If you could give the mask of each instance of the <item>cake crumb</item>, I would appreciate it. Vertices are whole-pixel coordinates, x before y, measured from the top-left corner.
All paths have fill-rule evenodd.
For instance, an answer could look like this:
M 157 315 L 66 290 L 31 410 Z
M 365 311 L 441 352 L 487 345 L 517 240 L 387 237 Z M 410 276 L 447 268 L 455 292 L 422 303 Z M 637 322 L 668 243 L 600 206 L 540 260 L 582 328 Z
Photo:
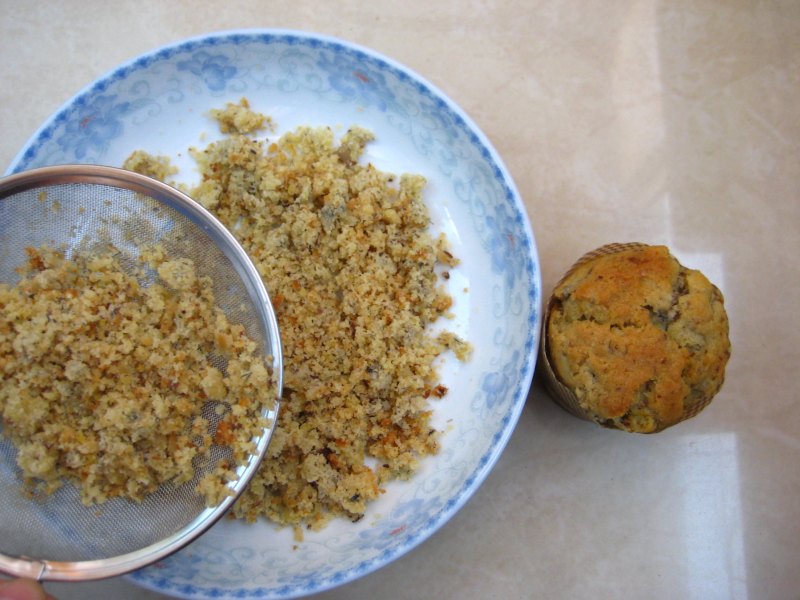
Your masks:
M 211 507 L 231 493 L 228 484 L 234 474 L 231 466 L 246 463 L 254 449 L 252 441 L 267 425 L 261 411 L 274 405 L 277 394 L 275 383 L 255 345 L 239 325 L 231 324 L 215 303 L 210 279 L 197 276 L 191 259 L 164 260 L 164 251 L 143 252 L 144 267 L 156 270 L 162 278 L 146 287 L 138 283 L 145 278 L 135 269 L 123 269 L 121 252 L 112 246 L 90 254 L 77 253 L 68 261 L 61 252 L 45 246 L 27 249 L 28 259 L 17 285 L 0 284 L 0 413 L 4 433 L 18 449 L 17 462 L 23 474 L 25 488 L 35 495 L 52 493 L 68 481 L 79 489 L 82 502 L 88 506 L 119 497 L 139 502 L 166 482 L 185 483 L 200 475 L 197 491 Z M 245 400 L 252 408 L 245 412 L 230 410 L 215 419 L 204 416 L 211 401 L 239 407 Z M 212 443 L 228 446 L 232 463 L 209 464 Z M 214 355 L 227 362 L 224 372 L 209 362 Z M 203 474 L 196 469 L 194 460 L 209 463 Z
M 123 162 L 122 168 L 150 177 L 159 181 L 166 182 L 170 176 L 174 175 L 178 171 L 169 158 L 161 155 L 153 155 L 141 150 L 136 150 Z
M 221 132 L 227 134 L 246 134 L 265 129 L 272 130 L 273 126 L 272 120 L 268 117 L 251 110 L 249 102 L 246 98 L 241 98 L 239 104 L 231 103 L 227 103 L 225 109 L 213 109 L 209 112 L 213 118 L 217 120 Z
M 450 309 L 454 302 L 441 285 L 435 267 L 453 268 L 459 263 L 449 250 L 445 235 L 434 240 L 429 233 L 430 219 L 422 196 L 426 181 L 419 175 L 386 173 L 362 161 L 365 148 L 375 137 L 369 130 L 353 125 L 337 140 L 331 127 L 299 127 L 270 142 L 246 135 L 273 122 L 253 112 L 245 99 L 210 113 L 227 136 L 203 148 L 189 150 L 199 166 L 201 181 L 188 193 L 209 210 L 236 236 L 264 279 L 279 321 L 284 352 L 284 389 L 279 420 L 262 466 L 232 510 L 234 515 L 252 522 L 261 516 L 292 528 L 296 542 L 302 541 L 305 530 L 321 530 L 333 517 L 360 521 L 369 503 L 380 497 L 388 480 L 411 478 L 423 458 L 439 451 L 439 432 L 432 427 L 430 401 L 449 392 L 438 380 L 434 359 L 449 348 L 466 361 L 469 345 L 455 336 L 432 335 L 428 327 Z
M 366 147 L 375 137 L 369 130 L 353 125 L 337 141 L 331 127 L 299 127 L 270 142 L 251 136 L 252 132 L 275 127 L 270 118 L 252 111 L 245 99 L 210 113 L 226 137 L 203 148 L 188 149 L 200 169 L 201 182 L 186 192 L 217 217 L 235 235 L 254 262 L 268 290 L 278 319 L 284 353 L 284 386 L 279 420 L 263 463 L 231 514 L 251 522 L 263 517 L 292 528 L 296 543 L 303 540 L 305 530 L 320 530 L 334 518 L 360 521 L 369 503 L 380 497 L 387 481 L 412 477 L 421 459 L 439 451 L 439 433 L 430 424 L 432 412 L 429 402 L 449 392 L 439 381 L 433 360 L 449 348 L 461 360 L 469 359 L 470 345 L 453 334 L 432 335 L 428 327 L 452 307 L 453 300 L 440 285 L 435 267 L 455 268 L 458 263 L 443 234 L 434 240 L 428 232 L 430 219 L 422 197 L 426 181 L 419 175 L 386 173 L 361 160 Z M 216 375 L 206 372 L 204 382 L 209 397 L 221 392 Z

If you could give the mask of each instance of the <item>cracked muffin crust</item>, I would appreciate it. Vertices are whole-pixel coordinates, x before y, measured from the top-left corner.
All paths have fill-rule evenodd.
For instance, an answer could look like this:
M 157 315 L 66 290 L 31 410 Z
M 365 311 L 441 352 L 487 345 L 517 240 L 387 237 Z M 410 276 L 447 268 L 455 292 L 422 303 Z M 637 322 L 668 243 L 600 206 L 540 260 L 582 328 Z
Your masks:
M 558 284 L 552 295 L 546 326 L 546 355 L 556 379 L 573 393 L 584 416 L 604 426 L 633 432 L 650 433 L 662 430 L 696 414 L 709 403 L 723 383 L 725 366 L 730 355 L 727 318 L 721 293 L 701 272 L 683 267 L 664 246 L 637 246 L 598 256 L 579 264 Z

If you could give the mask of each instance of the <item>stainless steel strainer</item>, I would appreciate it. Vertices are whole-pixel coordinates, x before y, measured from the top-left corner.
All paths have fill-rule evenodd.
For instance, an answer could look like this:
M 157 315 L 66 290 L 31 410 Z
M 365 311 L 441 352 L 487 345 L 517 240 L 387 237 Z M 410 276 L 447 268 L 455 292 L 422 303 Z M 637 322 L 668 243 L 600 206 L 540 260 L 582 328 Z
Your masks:
M 135 258 L 141 245 L 157 243 L 169 236 L 173 256 L 191 258 L 199 274 L 208 276 L 213 283 L 216 301 L 230 321 L 241 324 L 271 365 L 278 396 L 282 386 L 282 356 L 276 319 L 268 296 L 257 270 L 236 240 L 212 215 L 185 195 L 160 182 L 138 174 L 110 167 L 71 165 L 38 169 L 0 179 L 0 282 L 14 284 L 20 279 L 16 269 L 26 261 L 25 247 L 64 247 L 66 255 L 78 248 L 90 246 L 102 238 Z M 13 576 L 47 580 L 87 580 L 114 576 L 146 566 L 185 546 L 221 518 L 248 484 L 262 460 L 277 419 L 277 396 L 274 410 L 263 410 L 270 424 L 256 440 L 256 450 L 245 464 L 237 465 L 237 478 L 229 484 L 233 494 L 211 509 L 194 491 L 196 481 L 178 486 L 166 483 L 140 503 L 117 498 L 91 508 L 82 505 L 77 488 L 68 484 L 44 499 L 31 499 L 22 494 L 20 474 L 15 462 L 17 451 L 0 426 L 0 571 Z

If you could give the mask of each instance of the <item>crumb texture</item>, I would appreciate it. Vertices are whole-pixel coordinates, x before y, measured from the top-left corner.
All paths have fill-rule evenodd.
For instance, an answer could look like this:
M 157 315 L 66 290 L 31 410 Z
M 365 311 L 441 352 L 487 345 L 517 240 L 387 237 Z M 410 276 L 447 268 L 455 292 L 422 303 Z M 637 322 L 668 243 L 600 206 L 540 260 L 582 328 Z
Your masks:
M 177 173 L 177 169 L 171 163 L 168 157 L 160 156 L 154 156 L 142 150 L 137 150 L 130 155 L 123 164 L 123 168 L 132 171 L 139 173 L 160 181 L 164 181 L 169 177 Z
M 422 196 L 425 180 L 420 175 L 390 175 L 361 160 L 372 133 L 354 126 L 337 139 L 329 127 L 300 127 L 271 142 L 250 136 L 251 127 L 231 126 L 227 111 L 213 113 L 227 136 L 203 149 L 191 149 L 203 179 L 189 194 L 214 213 L 233 233 L 256 264 L 269 292 L 278 318 L 284 352 L 284 388 L 279 421 L 264 463 L 234 510 L 236 515 L 251 521 L 261 516 L 295 528 L 322 528 L 333 516 L 359 521 L 371 501 L 379 497 L 387 480 L 409 478 L 417 469 L 421 458 L 439 451 L 439 434 L 431 424 L 432 401 L 445 395 L 447 388 L 439 383 L 433 360 L 447 349 L 465 360 L 470 346 L 453 334 L 434 336 L 427 331 L 430 324 L 449 313 L 452 302 L 434 268 L 438 264 L 455 267 L 458 261 L 448 250 L 446 238 L 433 239 L 428 232 L 430 221 Z
M 145 252 L 140 265 L 130 268 L 130 259 L 112 247 L 66 259 L 61 252 L 45 247 L 30 250 L 17 285 L 0 284 L 0 412 L 4 433 L 15 445 L 26 488 L 32 493 L 50 494 L 67 481 L 78 487 L 85 505 L 99 504 L 116 497 L 139 501 L 165 483 L 183 484 L 199 477 L 198 491 L 211 507 L 229 493 L 228 483 L 236 466 L 245 462 L 253 450 L 252 439 L 265 425 L 260 408 L 273 402 L 277 394 L 273 378 L 255 344 L 216 307 L 209 279 L 197 276 L 192 261 L 185 259 L 167 260 L 159 247 Z M 226 446 L 229 458 L 213 465 L 211 448 Z
M 645 246 L 596 257 L 581 264 L 554 289 L 547 326 L 547 353 L 556 377 L 576 395 L 583 410 L 598 423 L 629 431 L 647 433 L 661 430 L 699 411 L 712 399 L 723 383 L 725 366 L 730 355 L 728 321 L 720 291 L 700 272 L 682 267 L 664 246 Z
M 256 112 L 250 109 L 249 101 L 245 98 L 241 98 L 239 104 L 231 103 L 227 103 L 224 109 L 212 109 L 211 116 L 218 121 L 220 129 L 223 133 L 236 133 L 245 134 L 273 128 L 272 120 L 265 115 Z

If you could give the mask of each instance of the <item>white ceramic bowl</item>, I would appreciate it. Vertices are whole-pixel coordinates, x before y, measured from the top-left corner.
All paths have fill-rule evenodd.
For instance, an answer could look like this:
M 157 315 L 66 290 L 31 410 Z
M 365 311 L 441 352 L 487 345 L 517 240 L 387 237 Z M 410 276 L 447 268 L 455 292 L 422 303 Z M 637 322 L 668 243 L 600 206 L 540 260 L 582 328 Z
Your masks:
M 189 146 L 203 146 L 220 136 L 206 112 L 246 96 L 255 110 L 272 115 L 280 134 L 299 125 L 330 125 L 340 133 L 353 123 L 371 129 L 377 138 L 364 157 L 385 171 L 420 173 L 429 180 L 425 195 L 432 219 L 432 231 L 446 233 L 462 265 L 452 270 L 448 288 L 455 300 L 455 319 L 442 325 L 468 339 L 476 348 L 469 363 L 446 359 L 440 365 L 442 381 L 450 390 L 443 400 L 435 402 L 434 425 L 444 432 L 440 454 L 424 460 L 421 470 L 409 481 L 392 483 L 359 523 L 336 521 L 319 533 L 309 532 L 296 549 L 289 529 L 280 530 L 265 522 L 251 525 L 225 519 L 190 546 L 162 562 L 128 576 L 132 581 L 151 589 L 184 598 L 291 598 L 324 590 L 358 578 L 396 559 L 428 538 L 464 505 L 488 474 L 508 441 L 527 397 L 535 365 L 540 332 L 540 272 L 535 241 L 523 203 L 503 163 L 484 135 L 455 103 L 412 71 L 370 50 L 332 38 L 291 31 L 249 30 L 212 34 L 163 47 L 119 67 L 82 90 L 43 125 L 16 157 L 8 173 L 45 165 L 76 162 L 118 165 L 135 149 L 170 155 L 188 183 L 198 176 L 186 151 Z

